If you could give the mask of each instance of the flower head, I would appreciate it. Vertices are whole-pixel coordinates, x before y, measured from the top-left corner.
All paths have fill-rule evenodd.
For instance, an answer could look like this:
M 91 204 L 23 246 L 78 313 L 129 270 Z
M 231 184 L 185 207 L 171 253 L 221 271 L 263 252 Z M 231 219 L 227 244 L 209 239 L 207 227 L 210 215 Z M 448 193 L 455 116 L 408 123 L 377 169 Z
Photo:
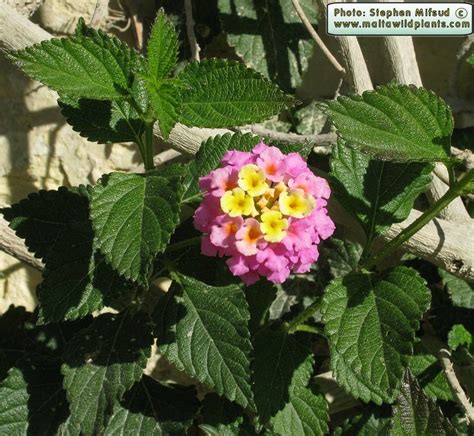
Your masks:
M 317 246 L 321 240 L 328 238 L 334 231 L 335 227 L 326 210 L 327 199 L 330 195 L 330 188 L 325 180 L 314 175 L 298 153 L 284 155 L 279 149 L 260 143 L 251 152 L 231 151 L 226 152 L 221 162 L 222 166 L 200 180 L 200 187 L 204 194 L 204 199 L 194 215 L 195 227 L 204 233 L 201 246 L 202 254 L 210 256 L 230 256 L 227 263 L 231 272 L 248 284 L 254 283 L 261 275 L 275 283 L 283 283 L 291 272 L 306 272 L 317 259 L 319 254 Z

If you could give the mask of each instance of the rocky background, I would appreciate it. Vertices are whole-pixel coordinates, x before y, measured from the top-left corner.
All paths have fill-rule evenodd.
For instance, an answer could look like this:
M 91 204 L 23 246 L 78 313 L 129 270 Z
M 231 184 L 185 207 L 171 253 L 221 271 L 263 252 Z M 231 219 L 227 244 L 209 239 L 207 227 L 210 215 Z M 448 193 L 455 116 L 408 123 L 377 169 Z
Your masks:
M 139 158 L 134 146 L 125 144 L 101 145 L 89 142 L 77 134 L 65 122 L 56 103 L 56 95 L 40 84 L 29 80 L 0 53 L 0 106 L 3 110 L 0 120 L 0 204 L 8 204 L 17 201 L 38 189 L 54 189 L 61 185 L 73 185 L 94 183 L 102 174 L 113 171 L 127 171 L 139 166 Z M 97 8 L 101 2 L 94 0 L 0 0 L 0 7 L 3 2 L 15 7 L 50 32 L 59 36 L 71 33 L 81 15 L 87 23 L 94 19 L 94 24 L 113 33 L 139 48 L 143 45 L 143 38 L 156 10 L 163 2 L 156 0 L 131 0 L 113 1 L 101 12 Z M 428 37 L 415 39 L 415 46 L 424 84 L 442 96 L 448 97 L 457 115 L 457 124 L 461 127 L 473 126 L 474 76 L 472 68 L 464 62 L 456 71 L 456 56 L 465 38 L 453 38 Z M 11 304 L 21 305 L 31 310 L 35 305 L 35 287 L 39 280 L 39 273 L 0 252 L 0 314 Z M 337 85 L 337 77 L 329 63 L 316 51 L 298 93 L 300 98 L 306 99 L 316 97 L 331 98 Z M 359 38 L 375 85 L 385 83 L 390 79 L 381 41 L 376 38 Z M 330 48 L 334 47 L 330 38 L 326 37 Z M 205 26 L 199 30 L 205 33 Z

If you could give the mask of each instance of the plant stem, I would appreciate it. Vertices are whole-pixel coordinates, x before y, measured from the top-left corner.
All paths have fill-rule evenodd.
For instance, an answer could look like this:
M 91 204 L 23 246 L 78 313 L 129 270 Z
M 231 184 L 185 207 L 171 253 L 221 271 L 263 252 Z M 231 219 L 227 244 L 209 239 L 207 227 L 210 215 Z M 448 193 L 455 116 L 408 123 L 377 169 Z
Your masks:
M 446 193 L 438 201 L 434 203 L 416 220 L 402 231 L 381 250 L 375 257 L 368 261 L 361 264 L 361 268 L 370 269 L 384 259 L 388 257 L 392 254 L 406 241 L 410 238 L 429 222 L 452 201 L 459 196 L 474 178 L 474 170 L 470 170 L 462 179 L 452 185 Z
M 153 137 L 153 122 L 148 122 L 150 123 L 146 123 L 145 128 L 144 137 L 145 135 L 144 149 L 142 155 L 146 172 L 155 168 L 153 160 L 154 156 Z
M 200 244 L 201 240 L 201 236 L 196 236 L 198 237 L 193 237 L 188 239 L 171 244 L 167 247 L 166 252 L 172 252 L 181 250 L 184 248 L 191 246 Z
M 321 298 L 319 298 L 315 301 L 302 312 L 292 320 L 284 325 L 284 329 L 290 334 L 295 333 L 302 324 L 306 321 L 320 308 Z
M 295 327 L 292 332 L 300 331 L 314 334 L 322 336 L 325 336 L 323 330 L 320 329 L 320 328 L 312 326 L 305 324 L 300 324 Z

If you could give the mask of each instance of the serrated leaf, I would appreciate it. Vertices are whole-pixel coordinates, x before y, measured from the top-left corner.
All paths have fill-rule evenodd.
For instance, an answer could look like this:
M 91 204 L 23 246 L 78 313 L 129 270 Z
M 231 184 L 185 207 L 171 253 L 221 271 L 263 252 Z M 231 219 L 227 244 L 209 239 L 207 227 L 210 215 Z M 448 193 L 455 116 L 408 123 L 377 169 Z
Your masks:
M 215 436 L 230 436 L 239 435 L 239 428 L 243 422 L 243 411 L 239 406 L 224 399 L 213 393 L 206 395 L 206 396 L 202 404 L 201 412 L 202 416 L 202 423 L 199 427 L 208 435 Z
M 220 18 L 229 43 L 246 64 L 272 80 L 286 91 L 292 91 L 301 84 L 303 74 L 307 69 L 309 60 L 313 54 L 314 43 L 298 16 L 291 2 L 281 0 L 272 2 L 245 0 L 219 0 L 219 5 Z M 313 26 L 317 26 L 319 13 L 315 3 L 310 0 L 303 0 L 299 2 Z
M 165 140 L 168 138 L 170 132 L 178 120 L 180 111 L 180 101 L 181 89 L 170 80 L 166 80 L 159 83 L 147 82 L 147 87 L 149 94 L 151 108 L 159 123 L 160 130 Z
M 382 160 L 411 161 L 443 161 L 448 159 L 450 155 L 450 140 L 453 129 L 453 119 L 450 108 L 443 100 L 427 89 L 395 84 L 378 87 L 375 91 L 366 91 L 362 95 L 342 96 L 336 100 L 328 102 L 328 111 L 338 133 L 347 144 Z
M 338 383 L 355 397 L 367 402 L 372 400 L 377 404 L 384 402 L 392 402 L 396 399 L 404 369 L 413 350 L 414 336 L 422 316 L 430 304 L 431 295 L 423 280 L 415 270 L 404 267 L 397 267 L 378 276 L 366 273 L 353 273 L 342 278 L 333 280 L 325 291 L 322 308 L 323 318 L 331 352 L 331 368 Z
M 151 30 L 150 37 L 147 44 L 148 73 L 151 78 L 158 80 L 167 78 L 177 63 L 178 47 L 178 38 L 173 25 L 168 19 L 162 10 L 159 11 Z
M 191 424 L 199 403 L 195 397 L 196 393 L 194 387 L 168 386 L 162 384 L 147 376 L 143 376 L 142 380 L 138 382 L 125 394 L 123 399 L 115 404 L 104 432 L 104 436 L 133 435 L 143 434 L 150 435 L 184 435 Z
M 340 427 L 336 428 L 334 432 L 334 436 L 363 436 L 388 435 L 391 428 L 391 423 L 390 414 L 383 410 L 377 409 L 372 406 L 368 406 L 361 414 L 357 415 L 349 421 L 345 423 Z
M 338 199 L 345 209 L 359 220 L 369 240 L 381 233 L 393 223 L 403 221 L 409 214 L 418 195 L 429 188 L 431 181 L 432 164 L 422 163 L 402 163 L 378 161 L 345 145 L 341 140 L 334 148 L 331 160 L 331 173 L 332 185 Z
M 91 218 L 95 232 L 97 245 L 112 267 L 120 274 L 131 280 L 145 284 L 148 279 L 148 272 L 154 257 L 165 249 L 176 226 L 179 222 L 180 202 L 182 192 L 181 181 L 183 174 L 181 167 L 172 167 L 170 171 L 166 174 L 154 171 L 143 174 L 112 173 L 102 178 L 92 191 L 91 206 Z
M 25 73 L 34 79 L 40 81 L 54 90 L 71 97 L 101 100 L 115 100 L 124 98 L 133 82 L 133 71 L 138 61 L 138 54 L 121 41 L 98 30 L 90 37 L 81 37 L 75 36 L 59 39 L 51 39 L 21 50 L 9 53 L 9 55 Z
M 459 347 L 464 346 L 469 349 L 473 342 L 473 338 L 470 332 L 461 324 L 456 324 L 452 326 L 452 327 L 448 335 L 448 344 L 451 349 L 455 350 Z
M 276 85 L 265 79 L 258 73 L 237 62 L 215 59 L 206 59 L 202 61 L 189 64 L 176 77 L 189 88 L 182 93 L 182 112 L 179 120 L 186 125 L 197 127 L 229 127 L 264 121 L 274 115 L 293 104 L 293 98 L 284 94 Z
M 471 285 L 463 280 L 455 276 L 440 268 L 439 267 L 438 272 L 442 279 L 444 286 L 446 286 L 452 302 L 454 306 L 470 309 L 474 309 L 474 291 Z
M 355 270 L 359 262 L 363 250 L 360 244 L 346 240 L 341 240 L 336 238 L 332 238 L 323 245 L 322 249 L 324 256 L 328 263 L 329 267 L 329 271 L 334 278 L 336 278 L 344 276 Z
M 312 373 L 313 357 L 310 350 L 294 336 L 282 331 L 265 329 L 258 332 L 253 341 L 254 345 L 253 377 L 255 401 L 260 422 L 264 424 L 274 419 L 279 410 L 283 409 L 290 401 L 291 394 L 295 388 L 303 388 L 307 385 Z
M 295 387 L 290 394 L 290 400 L 281 411 L 278 412 L 272 422 L 274 431 L 278 434 L 285 435 L 303 435 L 307 436 L 311 435 L 318 436 L 329 433 L 328 421 L 329 423 L 328 404 L 324 397 L 320 394 L 315 394 L 311 389 L 303 387 Z
M 141 136 L 144 130 L 144 123 L 129 102 L 125 101 L 105 101 L 85 99 L 73 99 L 63 96 L 58 102 L 62 113 L 68 123 L 72 126 L 73 130 L 90 141 L 105 144 L 123 142 L 136 142 Z
M 124 313 L 120 314 L 104 314 L 94 319 L 91 325 L 77 333 L 68 343 L 63 356 L 65 362 L 62 366 L 62 372 L 64 376 L 64 386 L 70 406 L 73 423 L 81 429 L 81 433 L 88 435 L 100 433 L 104 428 L 106 417 L 116 401 L 120 400 L 125 392 L 133 386 L 141 377 L 150 353 L 152 341 L 151 330 L 148 316 L 142 313 Z
M 444 435 L 452 435 L 456 434 L 451 424 L 443 415 L 441 411 L 434 401 L 430 399 L 424 394 L 415 377 L 407 370 L 404 375 L 399 396 L 395 405 L 393 415 L 393 427 L 390 434 L 394 436 L 417 435 L 421 436 Z
M 409 359 L 408 367 L 412 373 L 418 380 L 426 395 L 433 399 L 438 399 L 446 401 L 453 400 L 453 396 L 445 375 L 436 357 L 427 351 L 421 343 L 416 343 L 414 349 L 414 354 Z
M 248 323 L 250 317 L 244 293 L 240 287 L 236 285 L 221 287 L 213 287 L 186 276 L 178 275 L 170 290 L 158 306 L 156 316 L 158 344 L 161 353 L 180 370 L 212 388 L 219 394 L 245 407 L 252 406 L 253 401 L 250 383 L 250 357 L 251 347 Z
M 44 323 L 81 318 L 94 311 L 103 307 L 104 301 L 110 303 L 114 298 L 127 292 L 131 287 L 114 272 L 104 261 L 93 245 L 94 236 L 88 215 L 89 207 L 89 193 L 85 187 L 71 189 L 61 188 L 57 191 L 40 191 L 8 209 L 4 210 L 5 217 L 19 237 L 24 238 L 27 245 L 38 257 L 42 257 L 45 263 L 43 279 L 37 290 L 39 302 L 39 322 Z
M 35 434 L 39 435 L 54 434 L 60 423 L 67 418 L 68 411 L 66 397 L 61 385 L 62 380 L 58 368 L 25 367 L 21 368 L 12 368 L 9 372 L 7 378 L 0 383 L 0 433 L 6 435 L 18 435 Z

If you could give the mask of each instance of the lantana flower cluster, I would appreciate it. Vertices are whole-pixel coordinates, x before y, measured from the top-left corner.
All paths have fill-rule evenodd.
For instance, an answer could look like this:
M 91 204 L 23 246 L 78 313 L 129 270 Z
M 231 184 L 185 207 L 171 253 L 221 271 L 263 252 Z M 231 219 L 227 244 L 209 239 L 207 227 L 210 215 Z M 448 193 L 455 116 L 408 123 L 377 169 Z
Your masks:
M 204 233 L 201 244 L 201 253 L 208 256 L 229 256 L 227 263 L 231 272 L 249 285 L 255 282 L 262 276 L 274 283 L 283 283 L 291 272 L 300 273 L 308 272 L 311 266 L 319 257 L 318 244 L 334 232 L 335 227 L 326 210 L 327 200 L 330 195 L 330 189 L 325 179 L 314 175 L 300 155 L 296 153 L 284 154 L 277 148 L 259 142 L 251 152 L 231 151 L 226 152 L 221 162 L 221 167 L 200 178 L 199 185 L 204 197 L 194 216 L 195 228 Z

